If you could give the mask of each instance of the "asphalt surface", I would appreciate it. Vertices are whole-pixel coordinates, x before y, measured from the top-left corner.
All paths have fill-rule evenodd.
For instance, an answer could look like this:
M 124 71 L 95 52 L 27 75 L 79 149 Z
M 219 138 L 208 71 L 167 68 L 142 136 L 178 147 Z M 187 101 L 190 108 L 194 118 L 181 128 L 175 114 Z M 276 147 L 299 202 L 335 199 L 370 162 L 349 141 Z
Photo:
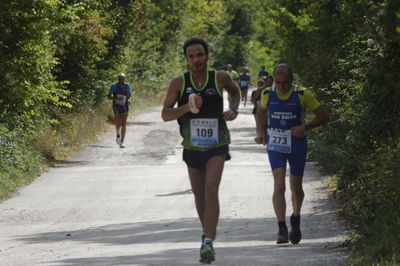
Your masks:
M 89 144 L 71 158 L 60 162 L 29 185 L 21 189 L 10 199 L 0 203 L 0 265 L 84 265 L 95 266 L 118 265 L 198 265 L 201 229 L 196 212 L 185 165 L 182 160 L 179 131 L 176 121 L 162 122 L 160 112 L 162 108 L 158 107 L 135 113 L 129 120 L 125 150 L 116 145 L 113 129 L 97 143 Z M 277 223 L 272 205 L 273 181 L 264 146 L 254 144 L 255 126 L 251 104 L 245 107 L 241 104 L 239 117 L 228 124 L 231 131 L 232 143 L 230 147 L 232 159 L 226 163 L 220 188 L 220 200 L 221 210 L 217 238 L 214 244 L 216 255 L 215 265 L 344 265 L 350 254 L 340 246 L 346 239 L 346 232 L 337 215 L 335 203 L 329 199 L 327 191 L 328 177 L 321 176 L 312 163 L 307 163 L 304 181 L 305 198 L 302 213 L 302 226 L 303 238 L 299 245 L 276 245 Z M 290 191 L 287 185 L 286 199 L 288 203 L 287 216 L 291 215 Z

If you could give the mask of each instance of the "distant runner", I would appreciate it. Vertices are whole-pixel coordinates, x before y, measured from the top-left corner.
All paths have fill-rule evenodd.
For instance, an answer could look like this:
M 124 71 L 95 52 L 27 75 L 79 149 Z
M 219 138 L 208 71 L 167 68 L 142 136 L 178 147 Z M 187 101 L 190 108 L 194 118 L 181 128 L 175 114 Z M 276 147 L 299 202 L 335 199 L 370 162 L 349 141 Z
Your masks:
M 239 76 L 239 75 L 234 69 L 233 71 L 233 66 L 230 64 L 228 64 L 226 68 L 227 69 L 226 72 L 228 73 L 232 80 L 236 81 L 234 82 L 238 84 Z
M 118 82 L 111 85 L 111 87 L 108 93 L 108 98 L 112 100 L 112 105 L 115 117 L 116 129 L 116 141 L 120 148 L 125 148 L 124 142 L 126 133 L 126 122 L 128 117 L 129 109 L 131 94 L 131 88 L 128 83 L 125 82 L 125 74 L 122 73 L 118 75 Z
M 264 66 L 262 66 L 260 71 L 259 72 L 258 77 L 259 79 L 263 77 L 265 77 L 269 75 L 267 71 L 266 71 Z
M 250 78 L 249 69 L 246 67 L 242 67 L 239 76 L 239 81 L 241 96 L 241 102 L 242 100 L 244 102 L 244 106 L 246 106 L 247 100 L 248 91 L 250 84 Z

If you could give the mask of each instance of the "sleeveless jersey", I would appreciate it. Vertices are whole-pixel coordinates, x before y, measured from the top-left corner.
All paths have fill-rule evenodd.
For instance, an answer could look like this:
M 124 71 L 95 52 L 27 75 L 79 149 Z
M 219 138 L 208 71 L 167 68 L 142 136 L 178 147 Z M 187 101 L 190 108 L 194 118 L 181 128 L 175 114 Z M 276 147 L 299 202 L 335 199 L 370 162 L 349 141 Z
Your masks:
M 242 89 L 248 89 L 250 80 L 250 78 L 249 74 L 245 73 L 241 73 L 239 76 L 239 81 L 241 90 Z
M 115 83 L 115 91 L 113 92 L 113 96 L 118 99 L 117 100 L 113 100 L 113 107 L 115 111 L 119 114 L 123 114 L 128 112 L 129 110 L 128 100 L 127 98 L 129 94 L 128 84 L 124 83 L 124 84 L 122 87 L 119 83 Z
M 225 121 L 222 116 L 223 108 L 223 97 L 222 93 L 218 87 L 217 80 L 217 72 L 213 70 L 207 72 L 206 82 L 202 89 L 197 88 L 192 81 L 191 71 L 183 74 L 183 84 L 178 102 L 178 107 L 187 104 L 190 93 L 196 93 L 201 95 L 203 99 L 203 103 L 197 115 L 189 112 L 177 120 L 180 127 L 180 133 L 183 139 L 182 144 L 185 149 L 201 151 L 208 151 L 220 146 L 226 145 L 230 143 L 230 135 Z
M 279 99 L 276 93 L 276 86 L 272 86 L 267 104 L 268 120 L 267 142 L 269 150 L 276 150 L 271 148 L 273 146 L 277 147 L 276 151 L 286 153 L 291 153 L 307 149 L 306 136 L 299 138 L 292 136 L 290 130 L 293 126 L 302 125 L 304 122 L 304 113 L 299 98 L 298 86 L 296 84 L 290 97 L 285 100 Z M 274 139 L 270 141 L 271 135 Z M 285 136 L 285 131 L 287 135 Z

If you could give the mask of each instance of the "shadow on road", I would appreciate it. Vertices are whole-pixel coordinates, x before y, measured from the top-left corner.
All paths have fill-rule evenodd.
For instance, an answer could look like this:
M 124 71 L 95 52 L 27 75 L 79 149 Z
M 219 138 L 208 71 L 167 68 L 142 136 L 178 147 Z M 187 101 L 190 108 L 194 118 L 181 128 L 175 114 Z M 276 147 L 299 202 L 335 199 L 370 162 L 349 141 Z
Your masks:
M 346 253 L 340 253 L 337 248 L 341 243 L 340 237 L 344 234 L 337 230 L 337 226 L 332 226 L 332 213 L 325 207 L 317 207 L 312 215 L 302 215 L 303 233 L 303 241 L 298 245 L 290 245 L 279 246 L 275 244 L 276 234 L 276 218 L 235 219 L 225 218 L 220 220 L 217 239 L 215 245 L 217 253 L 217 259 L 227 265 L 318 265 L 318 258 L 303 255 L 311 250 L 320 249 L 319 256 L 324 257 L 324 265 L 338 265 L 346 258 Z M 70 242 L 74 241 L 87 243 L 88 245 L 99 244 L 113 246 L 120 246 L 131 245 L 133 255 L 136 246 L 150 245 L 155 246 L 159 245 L 163 247 L 159 252 L 151 252 L 145 255 L 142 249 L 139 255 L 104 257 L 92 257 L 60 260 L 50 262 L 59 265 L 127 265 L 131 264 L 152 265 L 173 265 L 181 260 L 186 264 L 193 260 L 193 264 L 197 264 L 198 248 L 196 244 L 200 245 L 201 232 L 197 218 L 190 218 L 178 220 L 163 220 L 151 222 L 147 222 L 112 224 L 72 231 L 48 232 L 21 237 L 17 240 L 30 244 Z M 180 248 L 182 242 L 194 244 L 196 248 Z M 293 264 L 287 264 L 290 260 Z

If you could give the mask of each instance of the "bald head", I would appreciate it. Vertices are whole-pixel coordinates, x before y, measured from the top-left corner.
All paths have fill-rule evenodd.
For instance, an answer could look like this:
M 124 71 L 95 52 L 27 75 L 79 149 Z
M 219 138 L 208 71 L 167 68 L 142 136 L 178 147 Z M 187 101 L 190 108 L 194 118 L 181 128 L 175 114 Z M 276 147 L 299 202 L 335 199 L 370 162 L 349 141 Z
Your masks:
M 118 82 L 120 83 L 124 83 L 125 81 L 125 76 L 126 78 L 125 74 L 122 73 L 118 75 Z

